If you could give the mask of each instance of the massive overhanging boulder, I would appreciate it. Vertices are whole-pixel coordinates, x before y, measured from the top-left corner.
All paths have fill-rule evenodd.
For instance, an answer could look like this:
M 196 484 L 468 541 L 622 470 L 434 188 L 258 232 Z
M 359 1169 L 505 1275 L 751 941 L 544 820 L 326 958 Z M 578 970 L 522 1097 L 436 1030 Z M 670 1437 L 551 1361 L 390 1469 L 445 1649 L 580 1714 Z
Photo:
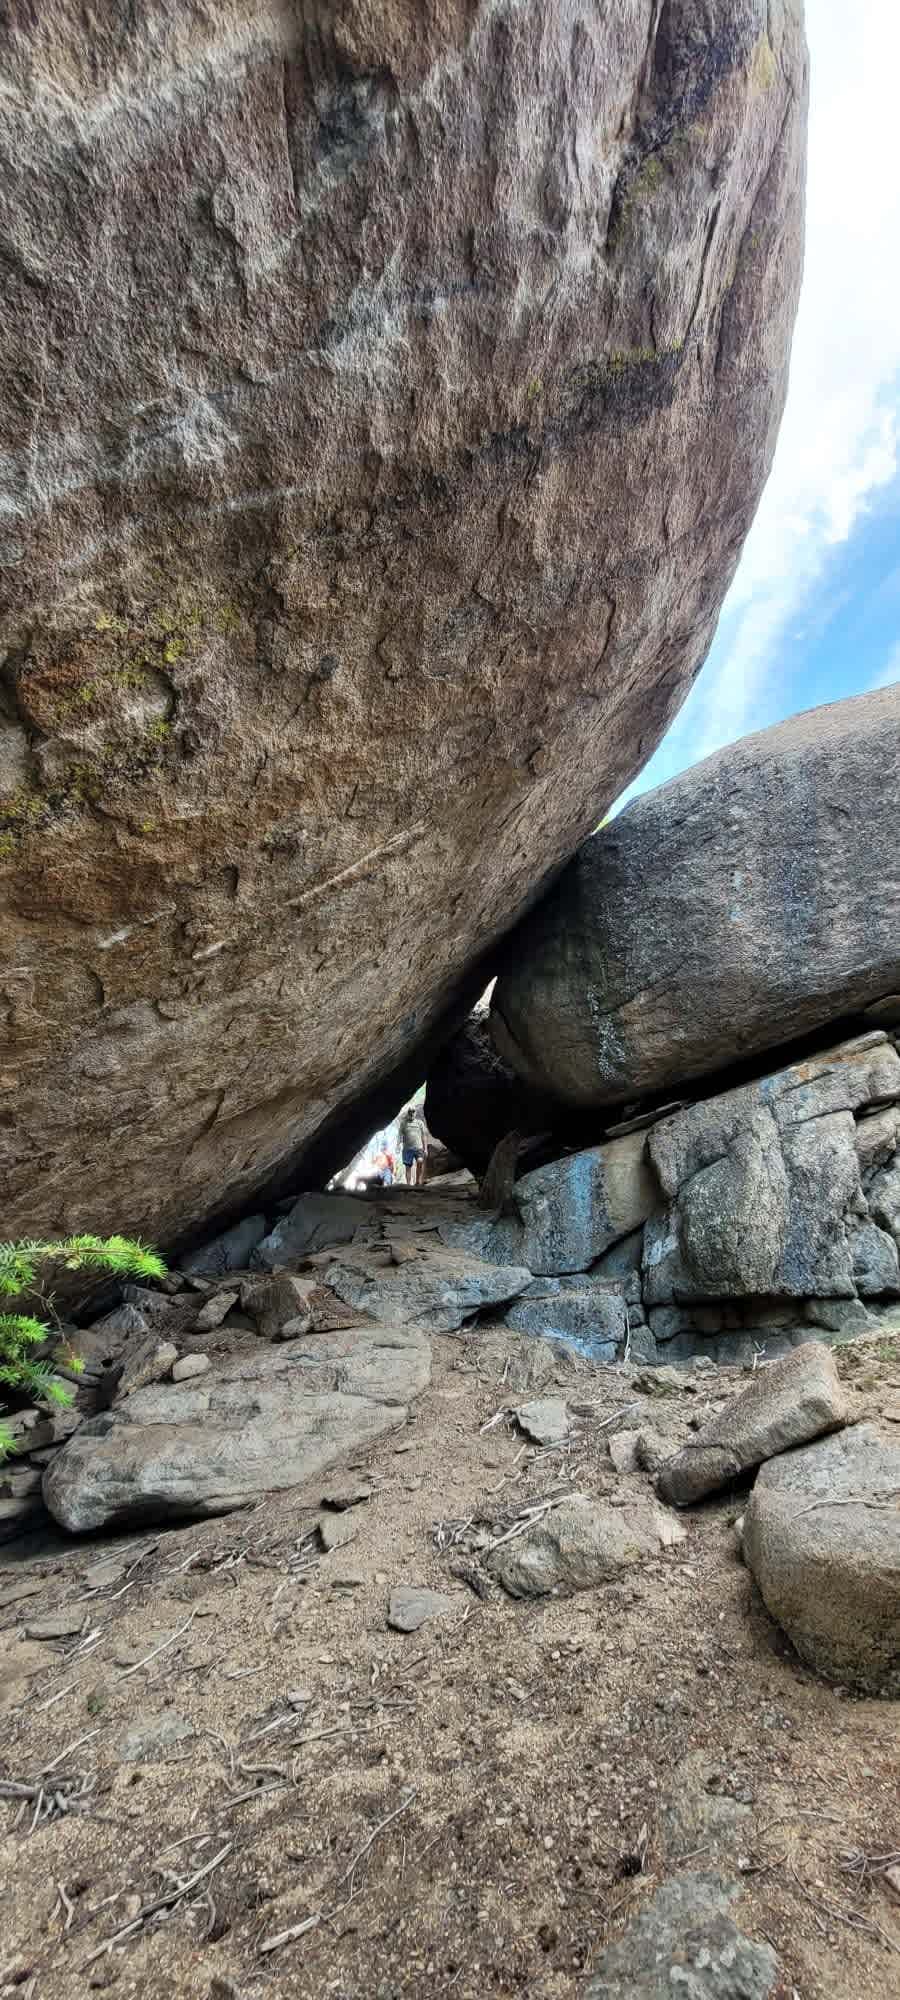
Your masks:
M 253 1195 L 331 1131 L 349 1146 L 348 1107 L 389 1080 L 453 1009 L 462 977 L 553 875 L 654 746 L 699 668 L 770 463 L 780 413 L 800 268 L 805 60 L 799 5 L 746 0 L 631 0 L 602 11 L 540 0 L 300 7 L 140 2 L 129 9 L 30 9 L 0 30 L 0 245 L 3 255 L 0 523 L 4 538 L 0 864 L 7 1043 L 2 1064 L 5 1229 L 33 1233 L 112 1223 L 170 1241 Z
M 900 873 L 895 860 L 900 799 L 900 685 L 803 713 L 721 751 L 641 798 L 583 846 L 558 884 L 518 932 L 493 995 L 491 1028 L 500 1053 L 532 1089 L 550 1092 L 581 1113 L 646 1093 L 666 1092 L 883 1003 L 886 1019 L 897 1019 L 900 984 Z

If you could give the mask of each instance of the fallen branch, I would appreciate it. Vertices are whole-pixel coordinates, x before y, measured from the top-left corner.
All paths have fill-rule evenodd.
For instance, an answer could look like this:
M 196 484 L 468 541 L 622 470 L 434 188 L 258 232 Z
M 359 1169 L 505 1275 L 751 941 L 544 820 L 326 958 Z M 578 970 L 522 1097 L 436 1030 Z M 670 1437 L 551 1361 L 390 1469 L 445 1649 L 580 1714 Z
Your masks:
M 99 1958 L 104 1955 L 139 1929 L 147 1919 L 161 1910 L 174 1907 L 217 1867 L 226 1857 L 235 1843 L 230 1840 L 209 1862 L 184 1881 L 176 1883 L 173 1888 L 142 1907 L 137 1917 L 98 1946 L 79 1966 L 79 1971 L 85 1971 Z
M 339 1888 L 353 1873 L 360 1860 L 367 1854 L 380 1834 L 392 1823 L 404 1813 L 418 1795 L 418 1788 L 413 1788 L 399 1806 L 377 1825 L 368 1839 L 355 1855 L 349 1865 L 335 1883 L 335 1888 Z
M 120 1676 L 120 1680 L 126 1679 L 170 1648 L 187 1631 L 194 1620 L 196 1613 L 192 1612 L 183 1625 L 146 1655 L 124 1670 Z

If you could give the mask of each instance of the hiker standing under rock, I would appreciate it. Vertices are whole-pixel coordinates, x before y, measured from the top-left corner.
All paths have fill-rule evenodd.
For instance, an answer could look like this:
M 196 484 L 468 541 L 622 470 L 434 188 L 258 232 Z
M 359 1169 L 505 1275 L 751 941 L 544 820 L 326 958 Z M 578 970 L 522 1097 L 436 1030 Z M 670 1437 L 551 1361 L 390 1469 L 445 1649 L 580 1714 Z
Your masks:
M 425 1185 L 427 1150 L 427 1134 L 423 1119 L 414 1106 L 410 1105 L 401 1115 L 399 1122 L 399 1143 L 408 1185 Z

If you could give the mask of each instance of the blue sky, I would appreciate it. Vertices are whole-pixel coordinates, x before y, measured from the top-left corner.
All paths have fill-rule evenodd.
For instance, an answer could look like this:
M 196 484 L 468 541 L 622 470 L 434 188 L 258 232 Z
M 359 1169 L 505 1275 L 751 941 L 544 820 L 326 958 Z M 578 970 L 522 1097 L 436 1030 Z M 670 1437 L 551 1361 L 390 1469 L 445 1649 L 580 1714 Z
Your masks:
M 900 66 L 900 10 L 886 0 L 806 0 L 811 72 L 806 255 L 787 402 L 772 471 L 700 678 L 669 733 L 626 797 L 650 788 L 736 738 L 804 709 L 900 679 L 900 174 L 897 167 L 896 77 Z

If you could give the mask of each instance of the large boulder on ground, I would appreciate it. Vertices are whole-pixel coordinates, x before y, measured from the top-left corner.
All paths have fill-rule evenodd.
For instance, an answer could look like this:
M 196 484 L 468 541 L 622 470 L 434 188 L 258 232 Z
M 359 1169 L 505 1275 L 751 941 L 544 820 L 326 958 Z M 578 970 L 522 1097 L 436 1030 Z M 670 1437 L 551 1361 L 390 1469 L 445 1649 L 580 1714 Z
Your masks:
M 406 1421 L 408 1403 L 426 1387 L 430 1377 L 430 1345 L 422 1329 L 372 1326 L 343 1333 L 322 1333 L 224 1363 L 196 1380 L 140 1389 L 114 1410 L 84 1423 L 48 1466 L 43 1482 L 44 1502 L 61 1526 L 75 1532 L 184 1517 L 215 1515 L 248 1505 L 265 1493 L 292 1488 Z
M 476 7 L 414 0 L 323 8 L 173 0 L 165 7 L 79 7 L 7 9 L 0 32 L 0 239 L 3 267 L 0 511 L 5 538 L 0 813 L 5 1018 L 4 1225 L 10 1236 L 115 1224 L 170 1243 L 274 1190 L 327 1132 L 315 1159 L 322 1180 L 356 1151 L 347 1108 L 409 1067 L 432 1033 L 474 1003 L 463 978 L 570 854 L 651 751 L 700 667 L 773 455 L 800 272 L 806 64 L 798 0 L 766 11 L 754 0 L 635 0 L 579 10 L 548 0 Z M 867 770 L 867 839 L 879 787 Z
M 808 1342 L 759 1372 L 746 1390 L 717 1413 L 699 1431 L 695 1439 L 664 1466 L 657 1481 L 661 1497 L 678 1505 L 689 1504 L 728 1484 L 769 1458 L 846 1424 L 849 1406 L 831 1352 L 819 1343 Z
M 731 746 L 635 802 L 584 846 L 547 899 L 520 929 L 492 1001 L 492 1029 L 498 1050 L 526 1082 L 580 1107 L 601 1106 L 702 1076 L 855 1013 L 900 982 L 900 879 L 894 858 L 900 787 L 900 685 L 809 712 Z
M 768 1463 L 759 1474 L 745 1516 L 742 1550 L 767 1606 L 806 1663 L 827 1678 L 863 1691 L 900 1697 L 900 1446 L 884 1441 L 870 1425 L 860 1425 Z

